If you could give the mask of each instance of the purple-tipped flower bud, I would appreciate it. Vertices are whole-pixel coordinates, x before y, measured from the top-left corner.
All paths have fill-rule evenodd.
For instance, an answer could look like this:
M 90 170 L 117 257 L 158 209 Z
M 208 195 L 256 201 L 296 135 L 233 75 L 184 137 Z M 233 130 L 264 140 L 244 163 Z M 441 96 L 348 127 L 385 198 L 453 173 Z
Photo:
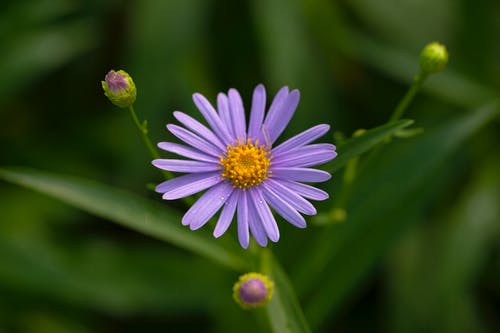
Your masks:
M 274 286 L 273 282 L 265 275 L 258 273 L 248 273 L 241 276 L 233 288 L 233 298 L 243 309 L 251 309 L 263 306 L 269 302 L 272 297 Z
M 442 71 L 446 67 L 448 60 L 448 53 L 444 45 L 437 42 L 432 42 L 426 46 L 423 50 L 420 55 L 420 67 L 422 72 L 428 74 L 437 73 Z
M 105 94 L 112 103 L 117 106 L 123 108 L 129 107 L 135 102 L 136 98 L 136 87 L 132 79 L 129 74 L 122 70 L 117 71 L 111 70 L 106 74 L 104 81 L 101 81 L 103 90 Z

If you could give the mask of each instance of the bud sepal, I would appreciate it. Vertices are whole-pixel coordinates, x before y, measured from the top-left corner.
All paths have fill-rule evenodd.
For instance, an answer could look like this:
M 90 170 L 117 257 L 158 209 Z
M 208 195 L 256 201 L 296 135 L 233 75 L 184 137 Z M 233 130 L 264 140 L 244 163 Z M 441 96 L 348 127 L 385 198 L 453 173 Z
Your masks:
M 105 80 L 101 82 L 104 93 L 113 104 L 121 108 L 126 108 L 132 106 L 136 99 L 136 87 L 132 79 L 128 73 L 122 70 L 117 71 L 111 70 L 105 75 Z

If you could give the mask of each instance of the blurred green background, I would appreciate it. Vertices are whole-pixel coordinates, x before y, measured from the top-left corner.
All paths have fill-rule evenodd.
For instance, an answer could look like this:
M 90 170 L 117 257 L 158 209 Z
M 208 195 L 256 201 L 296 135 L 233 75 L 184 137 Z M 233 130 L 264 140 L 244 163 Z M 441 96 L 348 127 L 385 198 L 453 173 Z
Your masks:
M 313 332 L 500 332 L 500 127 L 497 101 L 500 84 L 500 2 L 495 0 L 256 0 L 252 1 L 162 0 L 123 1 L 119 0 L 3 0 L 0 5 L 0 166 L 20 165 L 97 180 L 159 200 L 145 185 L 161 181 L 126 112 L 112 106 L 102 94 L 100 82 L 109 69 L 124 69 L 131 74 L 138 88 L 136 109 L 141 119 L 147 119 L 153 142 L 173 140 L 163 126 L 173 120 L 172 111 L 181 110 L 198 117 L 190 95 L 197 90 L 214 102 L 217 93 L 236 86 L 248 107 L 254 85 L 264 83 L 271 97 L 283 84 L 301 90 L 300 106 L 285 135 L 292 135 L 316 123 L 328 123 L 348 137 L 358 128 L 369 128 L 384 124 L 418 70 L 418 54 L 426 43 L 437 40 L 445 44 L 451 54 L 448 69 L 430 78 L 406 115 L 426 131 L 412 138 L 394 140 L 364 167 L 342 207 L 348 211 L 346 222 L 300 230 L 281 222 L 281 241 L 272 247 L 295 288 Z M 266 332 L 260 317 L 239 309 L 231 300 L 231 286 L 239 276 L 190 253 L 74 209 L 46 196 L 2 182 L 0 188 L 0 332 Z M 333 198 L 317 206 L 324 211 L 337 204 L 336 193 L 342 192 L 342 169 L 324 186 Z M 196 232 L 212 233 L 209 226 Z

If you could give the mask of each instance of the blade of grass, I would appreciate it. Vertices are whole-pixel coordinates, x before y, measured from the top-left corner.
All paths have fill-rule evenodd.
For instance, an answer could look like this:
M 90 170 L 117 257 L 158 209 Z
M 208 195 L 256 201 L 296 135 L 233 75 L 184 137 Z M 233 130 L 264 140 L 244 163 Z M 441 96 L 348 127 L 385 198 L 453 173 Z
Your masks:
M 266 307 L 271 326 L 274 332 L 279 333 L 304 333 L 311 332 L 309 328 L 301 308 L 294 290 L 286 274 L 281 267 L 277 260 L 275 260 L 270 251 L 266 249 L 262 249 L 261 271 L 268 276 L 274 281 L 274 293 L 272 299 Z
M 361 174 L 353 187 L 355 191 L 347 209 L 351 222 L 324 231 L 320 237 L 310 247 L 306 247 L 302 257 L 295 266 L 297 270 L 294 275 L 302 295 L 310 294 L 310 301 L 305 309 L 306 316 L 313 327 L 317 328 L 331 313 L 337 309 L 346 295 L 360 279 L 375 263 L 387 246 L 411 219 L 405 218 L 406 204 L 411 205 L 414 195 L 429 183 L 435 181 L 434 173 L 461 144 L 498 114 L 498 100 L 469 113 L 444 123 L 436 129 L 426 134 L 390 147 L 385 153 L 382 164 L 382 158 L 374 161 L 365 170 L 371 171 Z M 322 289 L 315 289 L 319 285 Z
M 343 167 L 350 160 L 360 155 L 374 147 L 378 144 L 402 129 L 407 127 L 413 124 L 413 120 L 401 120 L 382 125 L 378 127 L 368 130 L 360 136 L 347 140 L 337 148 L 338 157 L 331 162 L 325 165 L 324 169 L 332 173 L 337 171 Z
M 391 306 L 391 316 L 394 320 L 394 332 L 407 332 L 426 323 L 426 330 L 437 332 L 484 332 L 484 312 L 472 292 L 484 277 L 483 273 L 490 264 L 488 258 L 497 245 L 500 234 L 498 219 L 500 208 L 497 201 L 500 196 L 500 178 L 498 172 L 500 154 L 494 152 L 474 161 L 473 178 L 461 192 L 458 198 L 445 213 L 432 220 L 428 219 L 405 237 L 397 245 L 391 252 L 388 268 L 388 281 L 387 285 Z
M 244 270 L 246 263 L 242 255 L 238 255 L 237 245 L 223 246 L 221 241 L 216 241 L 202 231 L 192 232 L 182 227 L 180 223 L 181 215 L 166 204 L 162 205 L 156 202 L 145 199 L 135 194 L 120 190 L 92 181 L 52 174 L 25 168 L 0 168 L 0 178 L 13 183 L 44 193 L 90 213 L 110 220 L 129 228 L 153 237 L 170 243 L 210 259 L 217 263 L 229 268 L 237 270 Z

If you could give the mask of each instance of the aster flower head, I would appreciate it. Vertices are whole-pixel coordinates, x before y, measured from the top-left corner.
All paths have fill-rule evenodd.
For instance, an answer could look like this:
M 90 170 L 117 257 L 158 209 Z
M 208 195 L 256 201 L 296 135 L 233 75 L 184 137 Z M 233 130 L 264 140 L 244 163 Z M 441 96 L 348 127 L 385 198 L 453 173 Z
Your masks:
M 239 242 L 243 248 L 249 247 L 250 233 L 260 246 L 266 246 L 269 240 L 276 243 L 279 239 L 279 229 L 270 208 L 290 223 L 300 228 L 306 228 L 305 218 L 300 214 L 313 215 L 317 212 L 308 199 L 323 200 L 329 198 L 326 192 L 304 183 L 322 182 L 331 178 L 330 173 L 309 167 L 329 162 L 337 155 L 333 144 L 309 144 L 329 131 L 329 125 L 317 125 L 293 137 L 274 147 L 275 142 L 286 127 L 296 110 L 300 96 L 298 89 L 289 91 L 287 87 L 281 88 L 274 98 L 266 115 L 266 92 L 263 85 L 259 85 L 254 89 L 248 127 L 241 97 L 235 89 L 230 89 L 227 94 L 219 93 L 217 97 L 217 111 L 205 97 L 198 93 L 193 94 L 193 101 L 210 127 L 204 125 L 186 114 L 178 111 L 174 112 L 174 116 L 184 127 L 172 124 L 167 125 L 168 131 L 188 145 L 162 141 L 158 145 L 161 149 L 190 159 L 156 159 L 151 163 L 159 169 L 188 174 L 160 183 L 155 190 L 163 195 L 164 200 L 174 200 L 207 190 L 184 215 L 181 223 L 195 230 L 203 226 L 222 208 L 213 235 L 218 237 L 225 233 L 236 214 Z
M 265 275 L 252 272 L 240 276 L 238 281 L 233 285 L 233 299 L 244 309 L 252 309 L 264 306 L 266 304 L 271 300 L 274 288 L 274 283 Z

